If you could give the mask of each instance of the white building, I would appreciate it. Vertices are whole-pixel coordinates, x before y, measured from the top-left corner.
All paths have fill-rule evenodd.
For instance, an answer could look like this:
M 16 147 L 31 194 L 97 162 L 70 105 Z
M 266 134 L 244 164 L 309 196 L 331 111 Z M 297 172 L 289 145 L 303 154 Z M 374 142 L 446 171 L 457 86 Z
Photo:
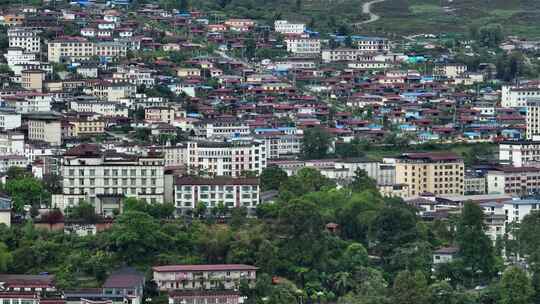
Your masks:
M 386 52 L 390 50 L 390 47 L 389 42 L 387 39 L 376 37 L 357 37 L 353 39 L 353 44 L 359 49 L 364 51 L 365 52 Z
M 464 74 L 467 70 L 467 66 L 462 64 L 442 64 L 444 65 L 439 65 L 435 66 L 434 73 L 437 76 L 445 77 L 451 79 L 457 78 L 458 77 Z
M 124 106 L 115 102 L 99 101 L 93 99 L 83 98 L 79 98 L 70 102 L 70 107 L 73 111 L 78 112 L 91 112 L 100 114 L 104 116 L 119 116 L 128 117 L 128 109 Z
M 499 144 L 499 161 L 503 163 L 518 167 L 526 166 L 536 164 L 540 162 L 540 141 L 530 140 L 532 141 L 511 141 L 503 142 Z
M 35 53 L 41 53 L 41 44 L 39 35 L 41 31 L 33 28 L 13 27 L 8 29 L 7 33 L 9 41 L 9 47 L 18 47 L 23 48 L 26 52 Z
M 508 85 L 503 85 L 501 91 L 501 107 L 527 107 L 527 100 L 531 98 L 540 98 L 540 86 L 536 85 L 529 85 L 521 87 Z
M 4 58 L 6 59 L 8 65 L 12 70 L 15 65 L 35 64 L 39 64 L 38 58 L 36 53 L 32 53 L 26 52 L 23 48 L 17 47 L 12 47 L 7 49 L 7 53 L 4 54 Z
M 61 116 L 53 113 L 47 112 L 38 112 L 27 114 L 26 118 L 28 126 L 28 139 L 31 140 L 42 141 L 57 146 L 62 144 L 62 129 Z
M 47 94 L 37 93 L 32 92 L 32 93 L 8 96 L 3 97 L 3 101 L 6 107 L 14 109 L 18 113 L 24 114 L 34 112 L 47 112 L 51 110 L 51 104 L 53 100 L 52 96 Z
M 354 61 L 358 60 L 360 56 L 367 52 L 363 49 L 347 48 L 338 48 L 336 49 L 327 49 L 323 50 L 321 55 L 323 62 L 329 63 L 327 62 L 348 61 Z
M 24 155 L 25 153 L 24 147 L 25 143 L 24 134 L 20 133 L 10 132 L 0 132 L 0 155 Z
M 194 124 L 194 128 L 195 136 L 202 139 L 219 138 L 223 138 L 228 139 L 236 137 L 245 137 L 250 135 L 250 129 L 248 124 L 242 121 L 234 118 L 230 119 L 217 119 L 201 121 Z
M 260 193 L 259 180 L 256 178 L 234 178 L 226 177 L 204 178 L 181 177 L 175 179 L 174 196 L 175 205 L 179 213 L 191 212 L 196 208 L 198 203 L 204 203 L 209 209 L 214 208 L 222 202 L 226 208 L 237 208 L 244 207 L 253 213 L 260 200 Z
M 536 98 L 532 99 L 527 99 L 526 106 L 527 104 L 526 124 L 527 122 L 526 134 L 526 138 L 530 140 L 534 137 L 540 135 L 540 98 Z
M 263 134 L 256 137 L 264 140 L 266 148 L 268 159 L 277 159 L 289 156 L 293 156 L 298 155 L 301 151 L 301 144 L 302 136 L 294 134 Z
M 139 86 L 143 85 L 147 87 L 152 87 L 155 83 L 155 78 L 151 75 L 155 72 L 154 70 L 135 67 L 133 66 L 118 67 L 116 72 L 113 73 L 112 82 L 125 82 Z
M 274 22 L 274 28 L 276 32 L 283 34 L 303 34 L 305 30 L 305 24 L 301 23 L 291 23 L 285 20 L 278 20 Z
M 512 223 L 514 222 L 518 223 L 522 221 L 524 217 L 534 211 L 540 211 L 540 201 L 536 200 L 529 199 L 521 200 L 518 199 L 514 200 L 504 201 L 504 207 L 506 218 L 506 224 Z
M 121 200 L 126 197 L 132 197 L 144 200 L 152 204 L 163 203 L 164 185 L 164 160 L 162 155 L 149 153 L 144 156 L 129 155 L 117 153 L 101 152 L 99 145 L 82 144 L 67 151 L 63 156 L 61 169 L 63 194 L 53 196 L 53 205 L 65 211 L 67 207 L 75 206 L 81 201 L 87 201 L 95 206 L 97 213 L 107 216 L 111 216 L 115 209 L 121 211 L 122 207 Z
M 312 38 L 289 38 L 284 40 L 287 47 L 287 51 L 294 54 L 303 55 L 316 55 L 320 54 L 321 50 L 321 43 L 320 39 Z
M 11 130 L 17 128 L 21 126 L 21 114 L 16 112 L 13 110 L 4 109 L 0 109 L 0 129 L 5 130 Z
M 503 166 L 493 170 L 489 170 L 486 175 L 487 190 L 488 194 L 500 194 L 525 195 L 535 194 L 540 192 L 540 168 L 532 167 L 517 167 Z

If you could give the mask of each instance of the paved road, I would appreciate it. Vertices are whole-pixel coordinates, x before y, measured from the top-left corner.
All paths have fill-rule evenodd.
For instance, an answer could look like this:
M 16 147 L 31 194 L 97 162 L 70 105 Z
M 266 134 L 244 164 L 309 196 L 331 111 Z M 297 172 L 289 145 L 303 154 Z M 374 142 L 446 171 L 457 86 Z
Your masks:
M 371 10 L 372 5 L 378 3 L 386 1 L 387 0 L 373 0 L 368 2 L 367 2 L 362 5 L 362 14 L 365 14 L 369 15 L 369 19 L 358 23 L 355 23 L 354 26 L 358 26 L 360 25 L 369 23 L 374 22 L 380 19 L 380 15 L 374 14 Z

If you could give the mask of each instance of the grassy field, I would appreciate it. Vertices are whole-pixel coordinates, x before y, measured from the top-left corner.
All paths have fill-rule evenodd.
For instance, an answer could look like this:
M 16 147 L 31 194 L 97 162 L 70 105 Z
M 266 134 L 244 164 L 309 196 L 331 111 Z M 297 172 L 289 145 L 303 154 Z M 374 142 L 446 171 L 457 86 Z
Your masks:
M 446 0 L 388 0 L 373 7 L 374 12 L 382 16 L 380 20 L 374 23 L 365 25 L 364 31 L 373 32 L 382 32 L 403 35 L 419 33 L 433 33 L 466 32 L 472 27 L 476 27 L 492 23 L 501 23 L 508 34 L 532 37 L 540 37 L 540 28 L 538 24 L 540 17 L 540 1 L 536 0 L 455 0 L 450 2 Z

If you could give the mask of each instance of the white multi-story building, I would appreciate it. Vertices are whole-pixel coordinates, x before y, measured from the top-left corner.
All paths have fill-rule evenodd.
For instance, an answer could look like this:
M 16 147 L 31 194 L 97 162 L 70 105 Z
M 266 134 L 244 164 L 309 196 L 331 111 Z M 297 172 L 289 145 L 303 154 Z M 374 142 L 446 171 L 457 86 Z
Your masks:
M 174 201 L 178 212 L 184 214 L 187 212 L 191 212 L 196 208 L 198 203 L 203 203 L 209 208 L 215 208 L 221 203 L 227 208 L 246 208 L 253 213 L 260 200 L 260 195 L 259 180 L 256 178 L 234 178 L 226 177 L 204 178 L 180 177 L 175 180 L 174 185 Z
M 390 50 L 390 47 L 389 42 L 387 39 L 376 37 L 354 37 L 353 40 L 353 44 L 359 49 L 364 51 L 365 52 L 386 52 Z
M 52 96 L 47 94 L 37 93 L 31 93 L 8 96 L 3 97 L 3 102 L 6 107 L 14 109 L 18 113 L 24 114 L 34 112 L 47 112 L 51 110 L 51 104 L 53 100 Z
M 9 43 L 9 47 L 19 47 L 23 49 L 27 52 L 34 53 L 41 53 L 41 43 L 39 35 L 41 31 L 33 28 L 15 27 L 13 28 L 9 28 L 7 32 Z
M 186 148 L 186 152 L 182 153 L 185 157 L 184 163 L 190 173 L 197 173 L 212 176 L 240 177 L 243 172 L 250 171 L 260 174 L 266 166 L 267 158 L 266 148 L 264 143 L 256 140 L 237 142 L 232 141 L 226 142 L 210 142 L 196 141 L 188 142 Z
M 442 64 L 444 65 L 439 65 L 435 66 L 434 73 L 437 76 L 445 77 L 448 78 L 453 79 L 464 74 L 467 70 L 467 66 L 462 64 Z
M 17 128 L 21 126 L 21 114 L 14 111 L 15 110 L 9 109 L 0 109 L 0 129 L 5 130 L 11 130 Z
M 534 140 L 529 141 L 511 141 L 503 142 L 499 144 L 499 161 L 505 164 L 511 165 L 516 167 L 520 167 L 525 166 L 536 164 L 540 162 L 540 141 Z
M 116 72 L 113 75 L 112 82 L 126 82 L 134 85 L 139 86 L 143 85 L 147 87 L 151 87 L 155 85 L 155 80 L 152 75 L 155 71 L 150 69 L 146 69 L 130 66 L 128 67 L 118 67 Z
M 321 50 L 321 43 L 320 39 L 314 38 L 290 38 L 285 40 L 285 42 L 287 47 L 287 51 L 294 54 L 303 55 L 316 55 L 320 54 Z
M 205 120 L 194 124 L 194 128 L 195 136 L 202 139 L 219 138 L 225 138 L 227 139 L 237 137 L 244 137 L 250 135 L 250 130 L 249 125 L 242 121 L 234 118 L 230 119 L 221 119 Z
M 305 24 L 301 23 L 291 23 L 285 20 L 278 20 L 274 22 L 274 28 L 276 32 L 283 34 L 303 34 L 306 28 Z
M 527 107 L 527 100 L 531 98 L 540 98 L 540 85 L 527 85 L 522 87 L 518 86 L 507 85 L 503 85 L 501 91 L 501 106 L 506 108 L 511 107 Z
M 26 52 L 23 48 L 17 47 L 11 47 L 7 49 L 7 53 L 4 54 L 4 58 L 6 59 L 8 65 L 12 70 L 15 65 L 33 64 L 37 64 L 40 62 L 36 59 L 38 58 L 36 53 L 32 53 Z
M 487 190 L 488 194 L 502 194 L 525 195 L 535 194 L 540 192 L 540 168 L 530 167 L 517 167 L 503 166 L 496 169 L 487 171 L 486 176 Z
M 504 202 L 504 207 L 506 218 L 506 224 L 513 223 L 513 222 L 518 223 L 522 221 L 524 217 L 530 214 L 531 212 L 540 210 L 540 201 L 531 199 L 517 199 Z
M 26 157 L 22 155 L 0 155 L 0 172 L 6 172 L 9 168 L 14 167 L 25 168 L 29 165 L 28 161 Z
M 88 60 L 95 55 L 94 47 L 94 43 L 83 38 L 71 37 L 72 38 L 67 38 L 55 40 L 48 43 L 48 58 L 49 62 L 54 62 L 73 61 Z
M 78 112 L 91 112 L 100 114 L 104 116 L 119 116 L 128 117 L 128 108 L 120 104 L 114 102 L 98 101 L 93 99 L 85 98 L 79 98 L 70 102 L 70 107 L 73 111 Z
M 45 112 L 40 113 L 38 112 L 36 113 L 27 114 L 27 118 L 26 116 L 28 127 L 28 139 L 31 140 L 42 141 L 57 146 L 62 144 L 62 129 L 61 116 L 53 113 Z
M 293 134 L 264 134 L 262 135 L 258 135 L 257 138 L 261 138 L 265 142 L 268 159 L 277 159 L 282 158 L 287 156 L 291 156 L 298 155 L 301 151 L 301 144 L 302 136 Z
M 540 136 L 540 98 L 535 98 L 533 99 L 527 99 L 527 104 L 526 102 L 527 107 L 526 122 L 527 123 L 526 128 L 526 138 L 530 140 L 537 136 Z
M 348 61 L 355 61 L 359 59 L 359 57 L 366 53 L 366 51 L 362 49 L 348 48 L 339 48 L 335 49 L 327 49 L 323 50 L 321 55 L 323 62 L 327 62 Z
M 10 132 L 0 132 L 0 155 L 24 155 L 25 151 L 24 147 L 25 143 L 24 134 L 20 133 Z
M 67 151 L 63 156 L 61 170 L 63 194 L 53 196 L 53 205 L 63 210 L 71 206 L 75 206 L 81 201 L 87 201 L 95 206 L 97 213 L 110 217 L 115 209 L 121 211 L 121 200 L 126 197 L 132 197 L 144 200 L 152 204 L 158 204 L 163 203 L 164 187 L 164 160 L 161 154 L 148 153 L 144 156 L 128 155 L 101 151 L 99 145 L 82 144 Z

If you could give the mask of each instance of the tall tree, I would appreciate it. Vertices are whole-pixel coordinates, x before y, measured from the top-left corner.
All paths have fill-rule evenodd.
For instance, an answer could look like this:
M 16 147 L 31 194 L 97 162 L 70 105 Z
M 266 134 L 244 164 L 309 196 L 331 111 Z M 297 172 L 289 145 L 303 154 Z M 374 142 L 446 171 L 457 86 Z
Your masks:
M 326 157 L 331 143 L 331 135 L 327 131 L 320 127 L 316 127 L 305 130 L 302 142 L 301 151 L 303 158 L 308 159 L 318 159 Z
M 499 304 L 530 304 L 534 291 L 530 279 L 527 275 L 525 271 L 517 267 L 510 267 L 505 270 L 502 276 L 500 283 L 499 291 L 500 297 Z
M 427 281 L 423 273 L 419 271 L 415 272 L 405 271 L 401 271 L 396 277 L 394 281 L 393 287 L 394 303 L 399 304 L 428 304 L 428 286 Z
M 269 166 L 263 170 L 260 176 L 260 181 L 262 190 L 264 191 L 273 190 L 278 190 L 282 183 L 286 181 L 288 177 L 286 172 L 277 166 Z
M 463 208 L 460 220 L 457 229 L 457 241 L 459 248 L 459 256 L 462 260 L 466 270 L 473 279 L 486 279 L 492 277 L 495 271 L 495 256 L 492 242 L 485 233 L 484 213 L 479 206 L 471 202 L 467 202 Z
M 8 269 L 13 260 L 13 256 L 9 251 L 8 247 L 2 242 L 0 242 L 0 272 L 6 272 Z

